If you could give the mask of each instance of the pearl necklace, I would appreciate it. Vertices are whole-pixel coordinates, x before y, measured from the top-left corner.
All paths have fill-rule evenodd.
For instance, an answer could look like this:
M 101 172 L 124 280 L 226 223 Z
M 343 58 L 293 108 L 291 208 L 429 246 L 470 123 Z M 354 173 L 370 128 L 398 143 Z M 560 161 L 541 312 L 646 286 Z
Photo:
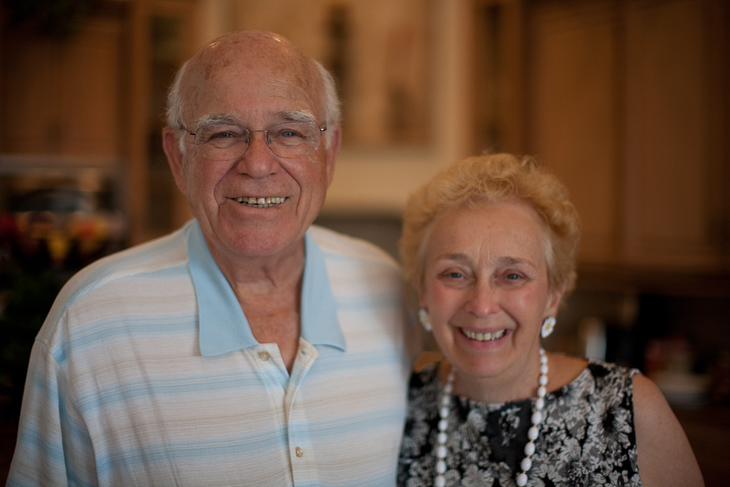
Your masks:
M 521 487 L 526 486 L 528 479 L 527 473 L 532 465 L 531 457 L 535 451 L 535 444 L 543 418 L 542 411 L 545 403 L 544 398 L 547 392 L 546 387 L 548 380 L 548 359 L 544 350 L 540 347 L 540 373 L 538 381 L 537 398 L 533 404 L 533 412 L 531 418 L 532 426 L 528 431 L 529 442 L 524 447 L 525 456 L 520 465 L 522 472 L 516 476 L 516 484 Z M 446 482 L 444 475 L 446 471 L 446 462 L 449 419 L 452 393 L 455 377 L 452 369 L 444 386 L 440 402 L 437 441 L 435 451 L 436 463 L 435 467 L 436 475 L 434 479 L 434 487 L 444 487 Z

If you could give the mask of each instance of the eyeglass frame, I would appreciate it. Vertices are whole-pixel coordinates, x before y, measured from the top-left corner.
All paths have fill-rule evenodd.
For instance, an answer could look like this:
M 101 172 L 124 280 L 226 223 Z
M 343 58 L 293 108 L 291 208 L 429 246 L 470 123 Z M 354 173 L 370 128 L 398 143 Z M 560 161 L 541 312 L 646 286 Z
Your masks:
M 318 130 L 320 135 L 319 144 L 324 133 L 328 128 L 326 125 L 322 128 L 315 120 L 289 120 L 272 124 L 268 129 L 249 129 L 234 122 L 229 122 L 219 123 L 221 125 L 226 125 L 237 126 L 249 133 L 247 138 L 249 142 L 246 142 L 246 149 L 241 154 L 241 155 L 245 154 L 249 147 L 250 147 L 250 139 L 255 132 L 263 132 L 266 144 L 274 154 L 280 157 L 285 157 L 276 153 L 272 147 L 272 140 L 269 136 L 269 131 L 276 126 L 288 123 L 306 123 L 314 125 Z M 191 135 L 195 138 L 202 128 L 199 125 L 194 133 L 184 126 L 180 126 L 180 130 L 186 132 L 187 135 Z M 200 147 L 210 143 L 211 142 L 204 142 L 199 144 L 194 142 L 195 145 Z M 217 123 L 211 123 L 210 125 L 216 125 Z

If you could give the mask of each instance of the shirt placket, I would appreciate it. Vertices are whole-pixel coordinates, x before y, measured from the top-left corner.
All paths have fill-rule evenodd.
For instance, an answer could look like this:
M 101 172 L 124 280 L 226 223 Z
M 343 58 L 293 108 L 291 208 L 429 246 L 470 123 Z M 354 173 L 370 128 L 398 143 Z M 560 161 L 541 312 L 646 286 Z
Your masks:
M 290 378 L 284 401 L 284 407 L 287 420 L 287 429 L 289 445 L 289 452 L 295 486 L 299 487 L 319 485 L 319 479 L 316 456 L 311 440 L 310 427 L 306 412 L 306 405 L 302 399 L 302 395 L 298 393 L 307 373 L 311 368 L 318 355 L 317 348 L 300 338 L 300 345 Z

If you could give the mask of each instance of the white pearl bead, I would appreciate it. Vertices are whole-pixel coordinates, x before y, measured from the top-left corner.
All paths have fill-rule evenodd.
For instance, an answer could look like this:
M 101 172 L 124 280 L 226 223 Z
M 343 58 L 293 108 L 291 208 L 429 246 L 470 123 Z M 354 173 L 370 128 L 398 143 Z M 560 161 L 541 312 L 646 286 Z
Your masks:
M 528 480 L 527 472 L 532 466 L 531 456 L 535 453 L 536 447 L 534 441 L 539 437 L 539 426 L 543 420 L 542 410 L 546 404 L 544 398 L 547 393 L 546 386 L 548 382 L 548 358 L 544 350 L 540 347 L 540 374 L 538 381 L 537 397 L 531 418 L 533 425 L 528 431 L 529 442 L 524 447 L 525 456 L 520 465 L 523 471 L 516 476 L 515 481 L 518 486 L 523 487 L 527 484 Z M 438 423 L 437 445 L 435 451 L 436 460 L 435 469 L 437 474 L 434 479 L 434 487 L 445 487 L 446 480 L 443 475 L 447 468 L 444 460 L 448 454 L 445 444 L 448 440 L 448 419 L 450 412 L 451 393 L 454 380 L 453 370 L 449 375 L 443 389 L 443 394 L 440 401 L 439 417 L 441 418 Z
M 528 481 L 527 475 L 524 473 L 520 473 L 516 478 L 516 484 L 521 487 L 525 486 L 527 483 L 527 479 Z
M 535 446 L 534 442 L 529 442 L 525 445 L 524 452 L 525 454 L 529 456 L 533 455 L 535 451 Z

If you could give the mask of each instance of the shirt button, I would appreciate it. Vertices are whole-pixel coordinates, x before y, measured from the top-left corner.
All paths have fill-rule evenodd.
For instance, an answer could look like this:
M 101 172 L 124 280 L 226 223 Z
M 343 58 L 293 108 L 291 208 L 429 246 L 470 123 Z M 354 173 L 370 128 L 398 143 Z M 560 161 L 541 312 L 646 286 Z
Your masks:
M 304 452 L 302 448 L 298 447 L 297 446 L 295 450 L 297 457 L 302 457 L 304 454 Z
M 263 361 L 268 361 L 270 357 L 270 355 L 268 352 L 264 351 L 258 353 L 258 357 Z

